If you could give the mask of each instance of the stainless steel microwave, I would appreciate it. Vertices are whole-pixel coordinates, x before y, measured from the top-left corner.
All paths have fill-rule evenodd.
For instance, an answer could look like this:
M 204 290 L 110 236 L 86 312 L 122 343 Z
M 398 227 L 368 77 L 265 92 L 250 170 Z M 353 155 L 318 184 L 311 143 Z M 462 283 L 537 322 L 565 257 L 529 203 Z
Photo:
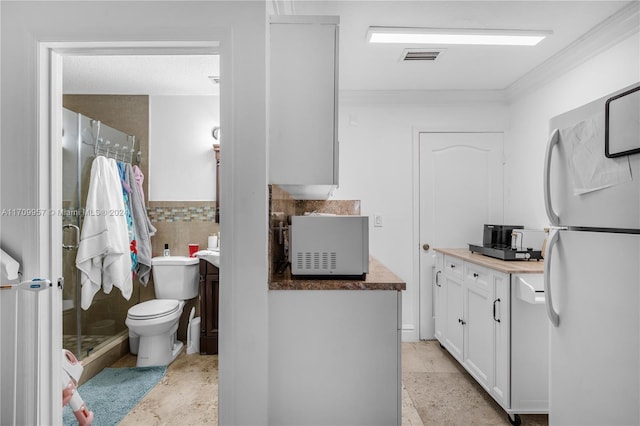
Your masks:
M 367 216 L 349 216 L 310 215 L 306 216 L 291 216 L 289 256 L 292 275 L 362 276 L 369 272 L 369 228 Z

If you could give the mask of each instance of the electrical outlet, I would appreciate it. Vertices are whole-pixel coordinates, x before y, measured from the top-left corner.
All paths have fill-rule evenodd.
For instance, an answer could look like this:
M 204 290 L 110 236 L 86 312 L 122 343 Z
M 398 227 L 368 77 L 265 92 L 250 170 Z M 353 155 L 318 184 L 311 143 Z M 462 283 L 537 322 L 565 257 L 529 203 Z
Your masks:
M 377 227 L 383 227 L 382 214 L 378 213 L 374 213 L 374 226 Z

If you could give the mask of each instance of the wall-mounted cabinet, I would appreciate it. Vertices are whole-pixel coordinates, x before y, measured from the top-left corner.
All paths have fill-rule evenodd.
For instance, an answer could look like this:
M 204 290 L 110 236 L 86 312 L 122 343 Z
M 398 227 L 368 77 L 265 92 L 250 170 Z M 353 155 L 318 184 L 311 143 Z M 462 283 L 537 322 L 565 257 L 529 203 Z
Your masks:
M 339 18 L 328 16 L 272 16 L 270 21 L 269 52 L 270 57 L 269 82 L 269 183 L 281 186 L 295 198 L 327 198 L 338 183 L 338 106 L 338 42 Z

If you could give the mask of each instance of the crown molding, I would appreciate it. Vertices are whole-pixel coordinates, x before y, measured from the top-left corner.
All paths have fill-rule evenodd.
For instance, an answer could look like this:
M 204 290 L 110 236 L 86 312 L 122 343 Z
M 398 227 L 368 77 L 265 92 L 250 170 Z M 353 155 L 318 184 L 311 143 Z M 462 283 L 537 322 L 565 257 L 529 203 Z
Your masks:
M 640 2 L 635 0 L 596 26 L 559 52 L 530 71 L 505 89 L 507 99 L 514 99 L 555 79 L 559 75 L 563 74 L 580 65 L 627 38 L 640 31 Z
M 360 104 L 364 103 L 369 104 L 418 104 L 422 105 L 472 103 L 499 103 L 506 102 L 505 94 L 503 90 L 340 90 L 339 95 L 339 102 L 344 105 L 353 104 Z
M 269 3 L 270 7 L 269 14 L 276 15 L 295 15 L 295 0 L 271 0 Z

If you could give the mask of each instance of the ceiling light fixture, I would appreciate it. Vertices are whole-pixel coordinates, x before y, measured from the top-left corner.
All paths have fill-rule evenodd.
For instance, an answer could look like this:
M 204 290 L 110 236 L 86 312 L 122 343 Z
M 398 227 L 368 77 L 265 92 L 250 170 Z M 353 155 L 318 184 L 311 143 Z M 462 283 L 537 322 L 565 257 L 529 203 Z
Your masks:
M 451 29 L 396 27 L 369 27 L 367 34 L 367 42 L 373 43 L 431 44 L 455 44 L 478 45 L 514 45 L 533 46 L 552 33 L 551 31 L 514 30 L 494 29 Z

